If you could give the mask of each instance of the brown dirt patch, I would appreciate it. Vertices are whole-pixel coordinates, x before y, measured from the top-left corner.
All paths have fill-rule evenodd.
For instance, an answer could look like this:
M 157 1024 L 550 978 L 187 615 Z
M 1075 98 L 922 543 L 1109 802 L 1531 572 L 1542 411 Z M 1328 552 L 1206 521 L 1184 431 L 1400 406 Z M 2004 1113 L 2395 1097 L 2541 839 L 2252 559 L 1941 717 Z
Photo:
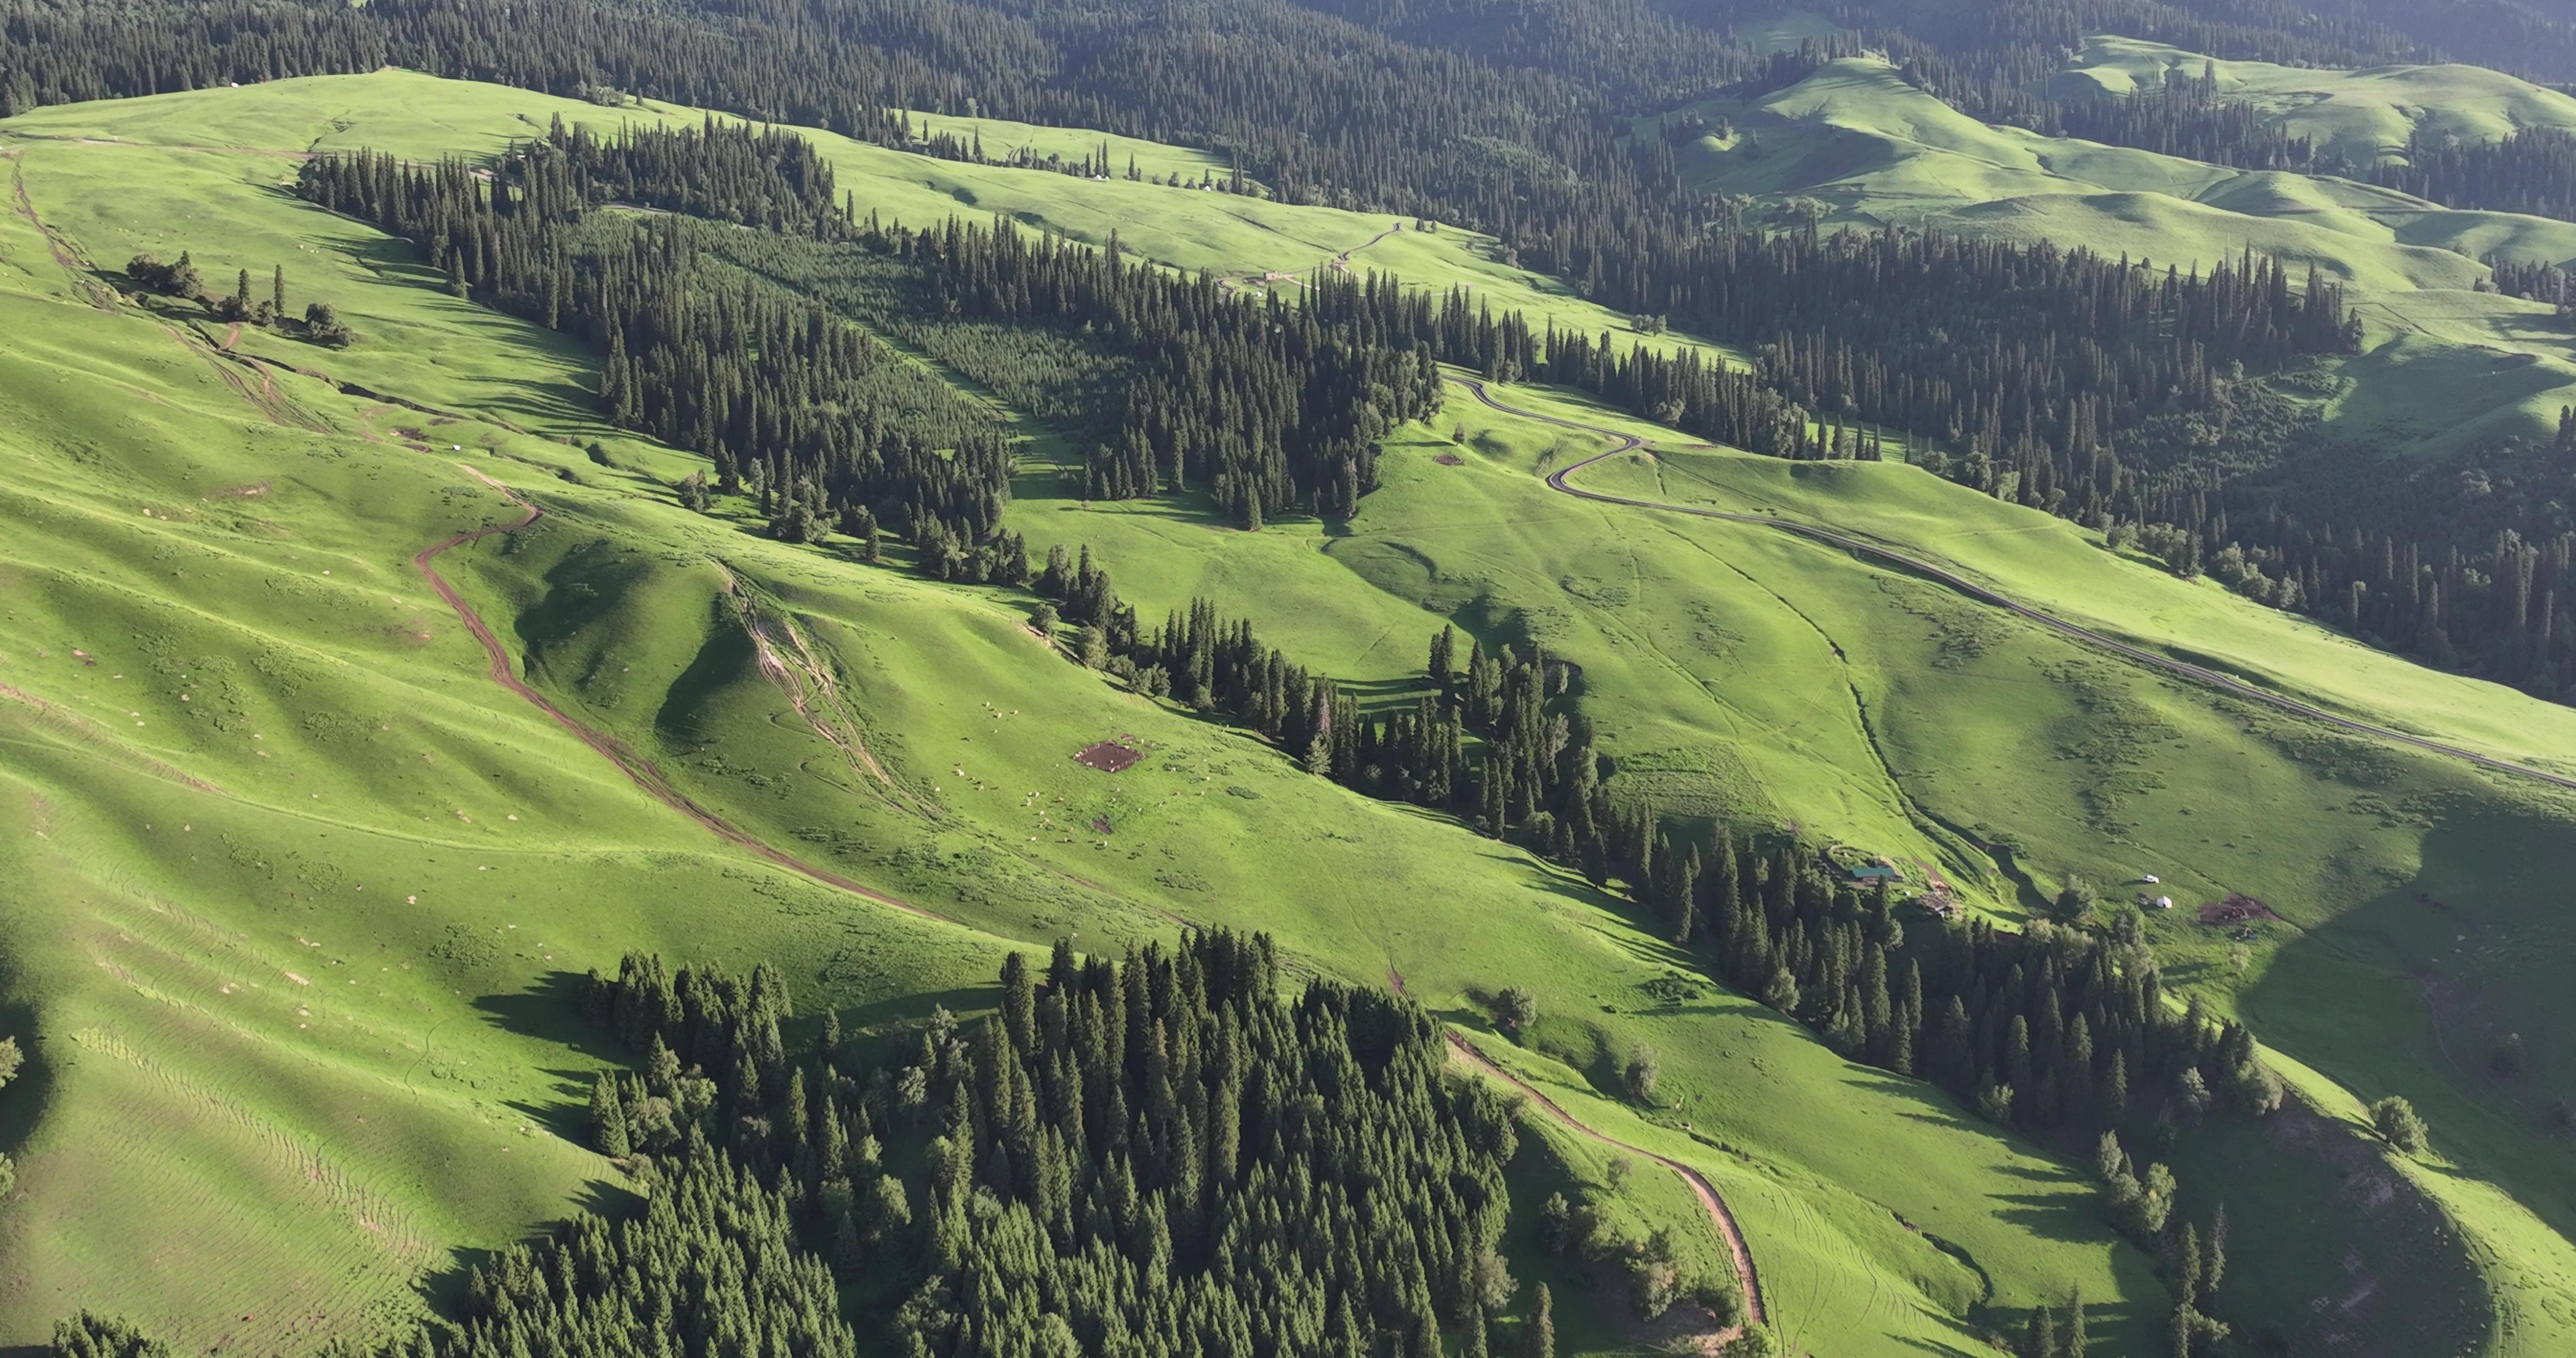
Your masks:
M 2230 894 L 2224 901 L 2201 905 L 2198 914 L 2198 922 L 2204 925 L 2222 925 L 2281 918 L 2260 900 L 2241 894 Z
M 271 482 L 262 482 L 242 485 L 211 492 L 202 498 L 208 499 L 253 499 L 267 495 L 271 488 Z
M 1112 773 L 1121 772 L 1137 763 L 1141 757 L 1140 752 L 1128 746 L 1114 742 L 1099 742 L 1085 748 L 1073 756 L 1074 761 L 1097 771 Z
M 1456 466 L 1463 465 L 1463 458 L 1456 454 L 1443 452 L 1434 456 L 1433 461 L 1439 465 L 1450 466 Z

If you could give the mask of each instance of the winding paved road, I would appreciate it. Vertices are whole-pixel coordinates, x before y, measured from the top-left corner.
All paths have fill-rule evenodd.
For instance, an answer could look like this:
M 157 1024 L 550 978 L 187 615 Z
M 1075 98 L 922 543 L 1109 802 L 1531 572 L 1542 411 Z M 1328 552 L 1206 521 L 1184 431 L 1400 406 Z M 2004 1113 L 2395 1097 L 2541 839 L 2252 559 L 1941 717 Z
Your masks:
M 1848 550 L 1864 558 L 1925 576 L 1969 596 L 2099 649 L 2229 694 L 2334 727 L 2576 791 L 2576 777 L 2554 773 L 2347 717 L 2106 635 L 2019 602 L 1942 567 L 1846 534 L 1774 516 L 1728 511 L 1614 495 L 1573 486 L 1567 477 L 1597 463 L 1646 448 L 1647 441 L 1633 434 L 1515 407 L 1497 399 L 1482 379 L 1448 375 L 1443 379 L 1467 389 L 1482 405 L 1514 417 L 1612 438 L 1618 445 L 1549 474 L 1545 482 L 1556 491 L 1588 501 L 1765 526 Z

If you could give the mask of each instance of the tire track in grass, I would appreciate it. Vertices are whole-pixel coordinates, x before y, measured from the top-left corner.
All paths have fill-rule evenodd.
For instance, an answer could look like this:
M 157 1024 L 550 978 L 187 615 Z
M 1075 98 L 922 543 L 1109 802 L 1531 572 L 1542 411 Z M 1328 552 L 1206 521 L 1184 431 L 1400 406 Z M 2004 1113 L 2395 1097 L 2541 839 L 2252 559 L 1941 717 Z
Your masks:
M 1982 603 L 1991 605 L 2095 648 L 2224 693 L 2346 731 L 2469 762 L 2483 768 L 2576 791 L 2576 776 L 2562 775 L 2338 714 L 2218 672 L 2127 643 L 2020 602 L 1942 567 L 1850 535 L 1770 515 L 1737 512 L 1636 498 L 1583 489 L 1567 483 L 1570 474 L 1612 458 L 1645 450 L 1648 442 L 1638 435 L 1507 405 L 1492 395 L 1485 380 L 1444 374 L 1443 380 L 1466 389 L 1482 405 L 1510 416 L 1616 439 L 1618 445 L 1546 475 L 1548 487 L 1576 498 L 1607 504 L 1765 526 L 1849 551 L 1864 559 L 1921 575 Z
M 942 916 L 796 858 L 743 831 L 675 788 L 647 761 L 619 741 L 573 718 L 517 677 L 506 650 L 482 618 L 432 565 L 433 558 L 450 549 L 488 536 L 519 531 L 538 521 L 545 511 L 504 484 L 478 470 L 459 464 L 460 469 L 496 490 L 527 512 L 519 521 L 465 531 L 415 553 L 411 561 L 467 628 L 486 653 L 491 680 L 534 706 L 625 774 L 639 789 L 727 841 L 775 865 L 859 897 L 925 918 L 945 920 Z
M 1704 1174 L 1676 1160 L 1621 1141 L 1582 1122 L 1532 1084 L 1502 1069 L 1454 1030 L 1445 1034 L 1454 1051 L 1466 1064 L 1524 1094 L 1549 1117 L 1582 1136 L 1655 1163 L 1677 1175 L 1689 1186 L 1729 1248 L 1750 1324 L 1769 1324 L 1758 1271 L 1742 1232 L 1727 1205 Z M 1400 994 L 1402 983 L 1390 973 Z

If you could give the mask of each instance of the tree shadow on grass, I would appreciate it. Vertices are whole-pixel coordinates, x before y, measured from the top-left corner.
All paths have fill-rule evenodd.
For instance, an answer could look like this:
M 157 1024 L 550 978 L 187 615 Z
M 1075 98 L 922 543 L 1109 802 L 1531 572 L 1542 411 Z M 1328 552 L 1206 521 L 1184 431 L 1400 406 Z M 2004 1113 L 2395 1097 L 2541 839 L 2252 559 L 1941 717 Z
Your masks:
M 1988 1209 L 1993 1219 L 2022 1229 L 2041 1238 L 2064 1243 L 2098 1246 L 2118 1244 L 2109 1226 L 2092 1213 L 2093 1198 L 2000 1193 L 1986 1195 L 1986 1202 L 1999 1205 Z
M 589 1181 L 575 1196 L 571 1216 L 542 1224 L 524 1233 L 518 1244 L 534 1245 L 558 1236 L 565 1225 L 583 1215 L 595 1216 L 613 1223 L 630 1218 L 641 1212 L 646 1200 L 622 1180 L 604 1179 Z M 473 1271 L 490 1263 L 501 1251 L 476 1247 L 458 1247 L 450 1251 L 449 1265 L 424 1274 L 415 1285 L 415 1292 L 432 1314 L 450 1320 L 462 1312 Z
M 1975 1358 L 1979 1355 L 1989 1355 L 1995 1350 L 1964 1323 L 1942 1316 L 1944 1323 L 1950 1325 L 1959 1336 L 1958 1342 L 1940 1342 L 1916 1336 L 1895 1336 L 1898 1343 L 1906 1347 L 1951 1358 Z
M 934 1007 L 944 1007 L 953 1015 L 963 1017 L 998 1009 L 1002 992 L 998 982 L 989 986 L 958 987 L 889 997 L 838 1010 L 843 1030 L 859 1035 L 906 1028 L 929 1019 Z M 1042 971 L 1046 961 L 1045 950 L 1033 948 L 1025 951 L 1033 970 Z M 799 1016 L 798 1023 L 820 1023 L 820 1010 Z
M 593 1072 L 602 1066 L 629 1064 L 607 1029 L 586 1019 L 590 978 L 563 969 L 547 973 L 525 991 L 478 996 L 473 1002 L 475 1010 L 500 1029 L 574 1051 L 595 1064 L 581 1067 L 547 1067 L 541 1072 L 550 1079 L 556 1099 L 545 1104 L 511 1099 L 507 1105 L 553 1135 L 575 1145 L 586 1145 L 587 1100 Z

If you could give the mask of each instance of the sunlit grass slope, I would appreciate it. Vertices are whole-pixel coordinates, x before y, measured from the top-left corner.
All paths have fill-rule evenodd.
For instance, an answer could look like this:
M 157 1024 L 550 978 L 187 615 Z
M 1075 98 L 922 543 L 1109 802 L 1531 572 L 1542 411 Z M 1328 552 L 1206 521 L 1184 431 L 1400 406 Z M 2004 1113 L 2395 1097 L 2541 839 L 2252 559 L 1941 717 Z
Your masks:
M 1972 842 L 2019 841 L 2014 867 L 2045 885 L 2071 866 L 2108 874 L 2128 857 L 2090 818 L 2117 812 L 2131 751 L 2085 739 L 2104 711 L 2120 717 L 2124 679 L 2070 655 L 2041 657 L 2039 680 L 2007 670 L 1946 677 L 1981 650 L 1982 613 L 1919 591 L 1896 599 L 1877 573 L 1819 568 L 1754 528 L 1641 532 L 1638 518 L 1545 493 L 1532 473 L 1587 441 L 1459 404 L 1389 460 L 1388 482 L 1345 534 L 1286 524 L 1247 538 L 1180 507 L 1084 507 L 1055 497 L 1045 468 L 1024 479 L 1016 521 L 1038 541 L 1093 542 L 1148 613 L 1205 591 L 1305 662 L 1390 692 L 1409 682 L 1430 629 L 1452 618 L 1491 641 L 1542 639 L 1578 660 L 1625 788 L 1673 811 L 1800 827 L 1937 868 L 1972 895 L 2012 909 L 2021 885 Z M 1392 868 L 1439 857 L 1406 839 L 1384 858 L 1316 836 L 1329 885 L 1245 871 L 1226 850 L 1260 826 L 1330 824 L 1263 784 L 1177 758 L 1174 771 L 1225 783 L 1219 818 L 1159 848 L 1128 836 L 1198 823 L 1182 788 L 1109 800 L 1062 758 L 1073 745 L 1161 717 L 1087 711 L 995 773 L 980 748 L 1040 697 L 1000 686 L 968 711 L 952 676 L 979 673 L 995 655 L 1056 664 L 1001 620 L 974 643 L 920 623 L 868 625 L 850 604 L 816 602 L 842 571 L 796 553 L 774 581 L 748 564 L 770 549 L 727 529 L 720 554 L 770 599 L 810 618 L 816 644 L 842 654 L 878 758 L 912 785 L 901 798 L 870 791 L 865 773 L 802 732 L 745 670 L 739 634 L 662 625 L 663 617 L 714 618 L 722 578 L 693 546 L 635 562 L 562 544 L 570 520 L 559 506 L 507 586 L 540 674 L 632 737 L 667 749 L 695 792 L 912 896 L 968 902 L 954 913 L 1025 938 L 1076 926 L 1107 933 L 1219 918 L 1198 896 L 1237 906 L 1336 970 L 1367 980 L 1393 965 L 1427 998 L 1495 983 L 1484 965 L 1455 959 L 1452 939 L 1485 936 L 1500 907 L 1429 919 L 1383 906 L 1462 890 Z M 421 289 L 399 251 L 336 221 L 315 227 L 338 268 L 310 282 L 369 325 L 398 334 L 426 366 L 416 388 L 543 430 L 580 424 L 579 357 Z M 1997 1196 L 1917 1183 L 1925 1156 L 1892 1149 L 1883 1131 L 1815 1135 L 1800 1074 L 1726 1138 L 1908 1217 Z M 2258 776 L 2194 786 L 2216 805 L 2277 801 L 2311 848 L 2342 832 L 2336 815 L 2306 822 L 2314 782 L 2304 768 L 2187 693 L 2160 695 L 2203 746 L 2190 763 L 2222 771 L 2254 750 Z M 198 191 L 239 203 L 247 242 L 291 241 L 313 214 L 267 189 L 284 167 L 207 157 Z M 96 233 L 98 255 L 188 244 L 178 233 L 109 219 L 85 192 L 50 201 L 36 181 L 42 209 Z M 2298 1280 L 2290 1305 L 2323 1295 L 2343 1277 L 2335 1242 L 2309 1234 L 2265 1242 L 2278 1277 Z M 2014 1296 L 2022 1234 L 1974 1211 L 1934 1232 L 1962 1245 Z M 1144 191 L 1027 172 L 977 171 L 1040 205 L 1060 186 Z M 907 809 L 961 779 L 983 814 L 962 822 Z M 670 478 L 685 462 L 613 439 L 614 460 Z M 485 427 L 476 436 L 525 456 L 566 461 L 561 449 Z M 1715 1065 L 1692 1092 L 1742 1090 L 1748 1064 Z M 1712 1041 L 1687 1022 L 1661 1045 L 1713 1062 Z M 395 437 L 435 447 L 444 427 L 398 412 Z M 380 391 L 407 380 L 393 358 L 365 346 L 330 363 L 385 362 Z M 905 651 L 923 654 L 912 682 L 867 683 Z M 2386 1277 L 2444 1275 L 2399 1253 L 2369 1267 Z M 1626 983 L 1567 977 L 1551 989 L 1615 997 Z M 1254 273 L 1262 259 L 1208 255 L 1171 262 Z M 646 487 L 572 458 L 573 473 L 599 484 Z M 870 574 L 868 605 L 890 604 L 903 582 Z M 93 151 L 31 145 L 30 168 Z M 885 152 L 901 171 L 937 175 L 952 167 Z M 1575 1045 L 1617 1051 L 1620 1019 Z M 122 146 L 104 152 L 188 161 L 198 153 Z M 2374 842 L 2369 863 L 2403 865 L 2405 847 Z M 343 114 L 336 136 L 368 140 L 366 122 Z M 1900 696 L 1885 687 L 1895 673 L 1931 678 Z M 1562 966 L 1566 949 L 1536 945 L 1535 965 Z M 2169 941 L 2208 954 L 2206 937 L 2178 929 Z M 503 112 L 526 96 L 470 90 Z M 640 518 L 599 539 L 621 543 L 644 533 Z M 1936 1318 L 1952 1306 L 1916 1300 L 1905 1313 Z M 1353 812 L 1413 824 L 1402 812 L 1359 804 Z M 801 762 L 814 781 L 782 780 L 776 770 Z M 1094 817 L 1111 824 L 1107 848 L 1086 833 Z M 2189 862 L 2200 851 L 2170 844 L 2155 852 Z M 509 378 L 554 372 L 529 393 Z M 1290 777 L 1298 795 L 1339 797 Z M 1517 900 L 1529 880 L 1489 889 Z M 918 694 L 960 709 L 940 718 Z M 1823 1172 L 1815 1156 L 1853 1156 Z
M 1736 127 L 1731 140 L 1706 137 L 1680 151 L 1685 174 L 1707 189 L 1754 196 L 1757 213 L 1788 222 L 1797 203 L 1820 207 L 1828 224 L 1911 226 L 2016 242 L 2047 241 L 2191 269 L 2253 250 L 2346 285 L 2366 324 L 2366 353 L 2330 366 L 2354 380 L 2327 413 L 2331 430 L 2364 446 L 2396 451 L 2449 450 L 2504 436 L 2545 434 L 2561 405 L 2576 401 L 2576 358 L 2546 305 L 2475 291 L 2489 276 L 2483 258 L 2576 262 L 2576 225 L 2516 214 L 2450 210 L 2389 190 L 2344 179 L 2237 170 L 2153 153 L 1981 124 L 1907 84 L 1883 60 L 1856 58 L 1829 63 L 1804 81 L 1753 100 L 1715 100 L 1702 108 Z M 2328 73 L 2222 62 L 2222 87 L 2269 92 L 2300 132 L 2404 140 L 2391 120 L 2425 118 L 2468 135 L 2513 123 L 2576 125 L 2576 100 L 2496 74 L 2451 66 Z M 2102 39 L 2081 60 L 2104 81 L 2151 60 L 2137 45 Z M 2155 61 L 2178 60 L 2197 75 L 2200 58 L 2159 49 Z
M 1346 255 L 1348 269 L 1397 271 L 1408 285 L 1439 289 L 1466 286 L 1480 302 L 1595 334 L 1605 329 L 1663 347 L 1698 344 L 1684 336 L 1631 337 L 1631 318 L 1583 300 L 1562 282 L 1500 262 L 1493 238 L 1446 225 L 1419 232 L 1413 220 L 1123 179 L 1130 154 L 1143 174 L 1183 171 L 1194 186 L 1200 170 L 1220 167 L 1214 155 L 1092 132 L 915 114 L 915 127 L 966 137 L 983 127 L 988 157 L 1022 144 L 1075 159 L 1107 142 L 1118 176 L 1105 180 L 936 159 L 806 130 L 861 210 L 919 227 L 957 214 L 977 221 L 998 215 L 1098 245 L 1115 236 L 1131 250 L 1185 270 L 1210 270 L 1285 287 Z M 98 160 L 101 176 L 160 164 L 158 152 L 191 147 L 225 151 L 225 172 L 272 181 L 291 179 L 297 156 L 365 144 L 411 158 L 495 155 L 514 140 L 541 134 L 554 118 L 608 130 L 627 122 L 698 123 L 704 112 L 648 102 L 612 107 L 387 69 L 370 75 L 297 78 L 250 87 L 159 96 L 131 114 L 117 102 L 40 109 L 9 121 L 7 136 L 143 152 L 143 160 Z M 128 205 L 140 220 L 158 217 L 158 204 L 137 199 Z
M 405 561 L 412 550 L 499 516 L 508 506 L 451 464 L 368 438 L 368 405 L 286 378 L 271 417 L 210 358 L 152 320 L 89 306 L 20 218 L 0 238 L 10 345 L 0 360 L 0 459 L 9 467 L 0 572 L 1 933 L 12 1027 L 34 1038 L 18 1192 L 0 1211 L 0 1337 L 25 1343 L 85 1303 L 129 1310 L 193 1352 L 224 1344 L 295 1353 L 402 1320 L 469 1250 L 496 1247 L 590 1199 L 601 1166 L 560 1136 L 594 1055 L 560 979 L 639 945 L 748 962 L 765 954 L 801 959 L 805 993 L 827 993 L 811 961 L 845 948 L 880 960 L 828 984 L 846 1002 L 903 1000 L 983 982 L 995 953 L 963 929 L 841 910 L 829 894 L 730 852 L 644 799 L 584 747 L 482 679 L 482 654 Z
M 778 959 L 803 1002 L 851 1005 L 861 1021 L 982 1000 L 1001 940 L 1114 946 L 1197 921 L 1272 930 L 1301 968 L 1407 992 L 1470 1020 L 1474 993 L 1519 980 L 1548 997 L 1540 1045 L 1589 1083 L 1634 1039 L 1664 1052 L 1666 1103 L 1655 1148 L 1747 1185 L 1741 1213 L 1789 1331 L 1819 1353 L 1974 1351 L 1960 1325 L 1984 1288 L 1901 1216 L 1973 1258 L 2005 1308 L 2084 1289 L 2102 1332 L 2144 1346 L 2164 1302 L 2141 1254 L 2112 1241 L 2075 1170 L 1994 1135 L 1918 1085 L 1846 1066 L 1798 1028 L 1711 988 L 1680 1004 L 1641 988 L 1687 966 L 1582 883 L 1443 821 L 1334 790 L 1238 735 L 1118 692 L 1059 658 L 1018 625 L 1019 601 L 766 543 L 741 518 L 685 515 L 662 488 L 689 463 L 591 424 L 583 359 L 559 341 L 444 298 L 398 247 L 277 191 L 292 149 L 318 135 L 423 154 L 482 151 L 564 106 L 534 96 L 443 85 L 333 101 L 359 82 L 311 82 L 289 127 L 283 86 L 178 98 L 263 104 L 229 126 L 251 150 L 203 151 L 221 110 L 147 102 L 49 113 L 52 140 L 0 126 L 33 215 L 0 219 L 0 296 L 18 336 L 0 367 L 9 494 L 6 738 L 8 960 L 38 1040 L 37 1113 L 18 1196 L 0 1211 L 0 1337 L 21 1342 L 84 1302 L 130 1311 L 185 1343 L 301 1352 L 409 1309 L 415 1287 L 585 1201 L 601 1167 L 562 1140 L 595 1053 L 568 1017 L 562 978 L 637 946 L 733 964 Z M 416 549 L 516 513 L 476 472 L 516 485 L 550 512 L 536 526 L 440 557 L 540 685 L 752 832 L 939 914 L 932 921 L 840 895 L 724 848 L 485 677 L 482 655 L 407 564 Z M 139 313 L 82 267 L 142 250 L 191 252 L 209 277 L 287 262 L 290 299 L 331 301 L 363 337 L 345 353 Z M 837 718 L 886 775 L 814 732 L 760 668 L 740 618 L 746 605 L 793 629 L 841 696 Z M 1075 747 L 1123 734 L 1149 757 L 1115 781 L 1070 763 Z M 1911 823 L 1882 790 L 1849 795 L 1893 835 Z M 1407 601 L 1382 607 L 1420 646 L 1436 616 Z M 185 209 L 134 211 L 119 192 L 151 181 Z M 1523 477 L 1482 470 L 1505 513 Z M 1143 560 L 1120 577 L 1141 599 L 1152 589 Z M 1817 712 L 1809 740 L 1853 742 Z M 1356 577 L 1334 599 L 1375 599 Z
M 2494 140 L 2523 127 L 2546 126 L 2576 129 L 2576 98 L 2487 68 L 2457 64 L 2388 66 L 2357 70 L 2292 67 L 2254 61 L 2219 61 L 2161 44 L 2111 35 L 2092 36 L 2057 79 L 2056 88 L 2072 94 L 2090 88 L 2120 94 L 2160 88 L 2170 71 L 2195 80 L 2213 71 L 2221 97 L 2266 109 L 2279 126 L 2357 164 L 2369 164 L 2384 154 L 2401 153 L 2417 128 L 2466 140 Z

